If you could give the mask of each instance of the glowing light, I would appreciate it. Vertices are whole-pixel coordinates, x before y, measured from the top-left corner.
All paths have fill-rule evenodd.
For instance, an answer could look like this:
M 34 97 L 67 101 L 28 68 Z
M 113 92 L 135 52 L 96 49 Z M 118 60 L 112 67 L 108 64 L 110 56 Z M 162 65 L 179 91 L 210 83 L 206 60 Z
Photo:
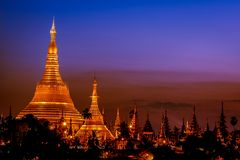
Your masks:
M 65 122 L 63 122 L 63 126 L 66 126 L 68 124 Z

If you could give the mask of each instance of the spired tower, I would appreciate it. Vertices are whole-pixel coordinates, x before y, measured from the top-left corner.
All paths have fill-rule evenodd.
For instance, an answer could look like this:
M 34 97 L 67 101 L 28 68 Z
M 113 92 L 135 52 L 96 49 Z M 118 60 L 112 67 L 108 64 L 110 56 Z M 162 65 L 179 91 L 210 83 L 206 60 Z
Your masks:
M 143 138 L 144 136 L 147 140 L 152 141 L 154 137 L 154 132 L 152 128 L 152 126 L 149 119 L 149 113 L 147 113 L 147 119 L 144 126 L 143 131 L 142 135 L 143 133 Z
M 32 114 L 40 119 L 46 119 L 52 124 L 56 124 L 60 120 L 62 111 L 64 114 L 64 118 L 68 123 L 71 117 L 72 123 L 72 127 L 75 129 L 79 129 L 83 121 L 82 117 L 78 110 L 75 107 L 69 93 L 69 89 L 62 79 L 59 69 L 58 56 L 58 51 L 56 43 L 56 30 L 55 25 L 53 20 L 52 26 L 50 31 L 50 35 L 51 39 L 49 44 L 47 57 L 46 59 L 45 70 L 41 81 L 37 84 L 33 99 L 18 115 L 17 118 L 21 118 L 27 114 Z
M 117 108 L 117 112 L 114 126 L 114 130 L 115 138 L 119 138 L 118 137 L 120 134 L 120 126 L 121 122 L 120 119 L 119 108 Z
M 132 138 L 138 138 L 139 134 L 139 125 L 138 127 L 139 123 L 138 118 L 137 107 L 135 103 L 135 106 L 133 110 L 133 115 L 129 125 L 130 134 Z
M 93 90 L 91 98 L 92 99 L 91 104 L 89 111 L 91 114 L 92 115 L 91 118 L 85 120 L 84 124 L 82 125 L 80 129 L 76 134 L 76 136 L 80 137 L 80 141 L 83 142 L 87 142 L 88 138 L 93 135 L 92 134 L 94 131 L 96 135 L 96 136 L 100 142 L 103 142 L 104 140 L 111 139 L 111 140 L 115 138 L 114 137 L 110 131 L 108 129 L 104 123 L 103 115 L 101 113 L 98 106 L 98 99 L 99 97 L 97 95 L 97 81 L 94 75 L 93 86 Z

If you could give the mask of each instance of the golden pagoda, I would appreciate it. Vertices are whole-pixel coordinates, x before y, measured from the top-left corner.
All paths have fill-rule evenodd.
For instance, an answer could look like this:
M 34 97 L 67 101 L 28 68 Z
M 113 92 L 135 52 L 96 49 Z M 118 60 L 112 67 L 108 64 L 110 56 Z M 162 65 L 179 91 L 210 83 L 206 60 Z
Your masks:
M 93 135 L 91 134 L 94 132 L 95 132 L 97 139 L 101 142 L 105 141 L 105 140 L 109 139 L 113 140 L 114 138 L 114 137 L 104 123 L 103 115 L 101 113 L 98 106 L 97 86 L 97 81 L 95 77 L 94 75 L 93 86 L 93 90 L 91 98 L 92 99 L 91 104 L 89 111 L 91 114 L 91 118 L 85 119 L 85 121 L 78 132 L 74 135 L 80 137 L 80 141 L 84 143 L 85 142 L 87 142 L 88 138 Z
M 54 22 L 54 18 L 50 32 L 51 41 L 48 48 L 48 52 L 46 60 L 45 69 L 42 79 L 37 85 L 32 101 L 18 114 L 17 118 L 21 118 L 27 114 L 32 114 L 40 119 L 46 119 L 52 124 L 58 123 L 61 117 L 61 113 L 64 112 L 64 119 L 69 121 L 71 117 L 72 123 L 72 127 L 75 129 L 79 129 L 83 121 L 82 117 L 78 110 L 76 109 L 70 96 L 68 86 L 64 82 L 61 77 L 59 69 L 58 56 L 58 51 L 56 43 L 56 30 Z
M 139 125 L 138 127 L 139 123 L 138 118 L 137 107 L 135 103 L 135 106 L 132 112 L 133 112 L 133 115 L 129 125 L 130 134 L 132 138 L 139 138 L 139 132 L 138 134 L 139 130 Z
M 114 126 L 114 130 L 115 138 L 119 138 L 118 137 L 120 134 L 120 127 L 121 123 L 120 119 L 119 108 L 117 108 L 117 112 Z

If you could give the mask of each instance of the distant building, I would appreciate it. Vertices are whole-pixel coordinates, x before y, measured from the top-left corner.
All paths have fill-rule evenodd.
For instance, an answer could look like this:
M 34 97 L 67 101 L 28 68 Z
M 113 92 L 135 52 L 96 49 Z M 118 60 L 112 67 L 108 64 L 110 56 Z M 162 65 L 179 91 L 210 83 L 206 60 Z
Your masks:
M 157 138 L 157 145 L 161 145 L 159 146 L 163 145 L 167 145 L 168 144 L 168 140 L 165 133 L 164 122 L 164 113 L 162 116 L 162 122 L 160 123 L 160 127 L 159 134 Z
M 147 114 L 147 119 L 144 126 L 142 134 L 142 136 L 146 138 L 147 140 L 152 141 L 154 137 L 154 132 L 152 128 L 152 126 L 149 119 L 149 114 Z
M 136 104 L 134 108 L 131 112 L 133 112 L 132 114 L 132 118 L 130 122 L 129 127 L 130 134 L 132 138 L 139 139 L 139 125 L 138 116 Z

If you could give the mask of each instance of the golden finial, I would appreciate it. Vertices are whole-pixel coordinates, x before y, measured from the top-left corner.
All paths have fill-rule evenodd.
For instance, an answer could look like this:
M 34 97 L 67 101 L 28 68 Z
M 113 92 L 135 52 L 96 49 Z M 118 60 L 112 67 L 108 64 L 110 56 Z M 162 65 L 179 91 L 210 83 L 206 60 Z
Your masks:
M 56 30 L 55 25 L 55 17 L 53 17 L 52 25 L 51 30 Z
M 93 98 L 94 97 L 98 98 L 97 97 L 97 82 L 96 77 L 94 72 L 93 83 L 93 92 L 91 97 Z
M 117 109 L 117 114 L 119 117 L 119 106 Z
M 55 35 L 53 34 L 56 34 L 55 19 L 55 17 L 53 17 L 52 26 L 50 32 L 51 36 L 53 36 L 52 39 L 54 37 L 55 39 Z
M 55 23 L 55 19 L 53 16 L 52 26 L 50 31 L 50 35 L 51 39 L 48 50 L 48 53 L 57 53 L 56 38 L 56 30 Z

